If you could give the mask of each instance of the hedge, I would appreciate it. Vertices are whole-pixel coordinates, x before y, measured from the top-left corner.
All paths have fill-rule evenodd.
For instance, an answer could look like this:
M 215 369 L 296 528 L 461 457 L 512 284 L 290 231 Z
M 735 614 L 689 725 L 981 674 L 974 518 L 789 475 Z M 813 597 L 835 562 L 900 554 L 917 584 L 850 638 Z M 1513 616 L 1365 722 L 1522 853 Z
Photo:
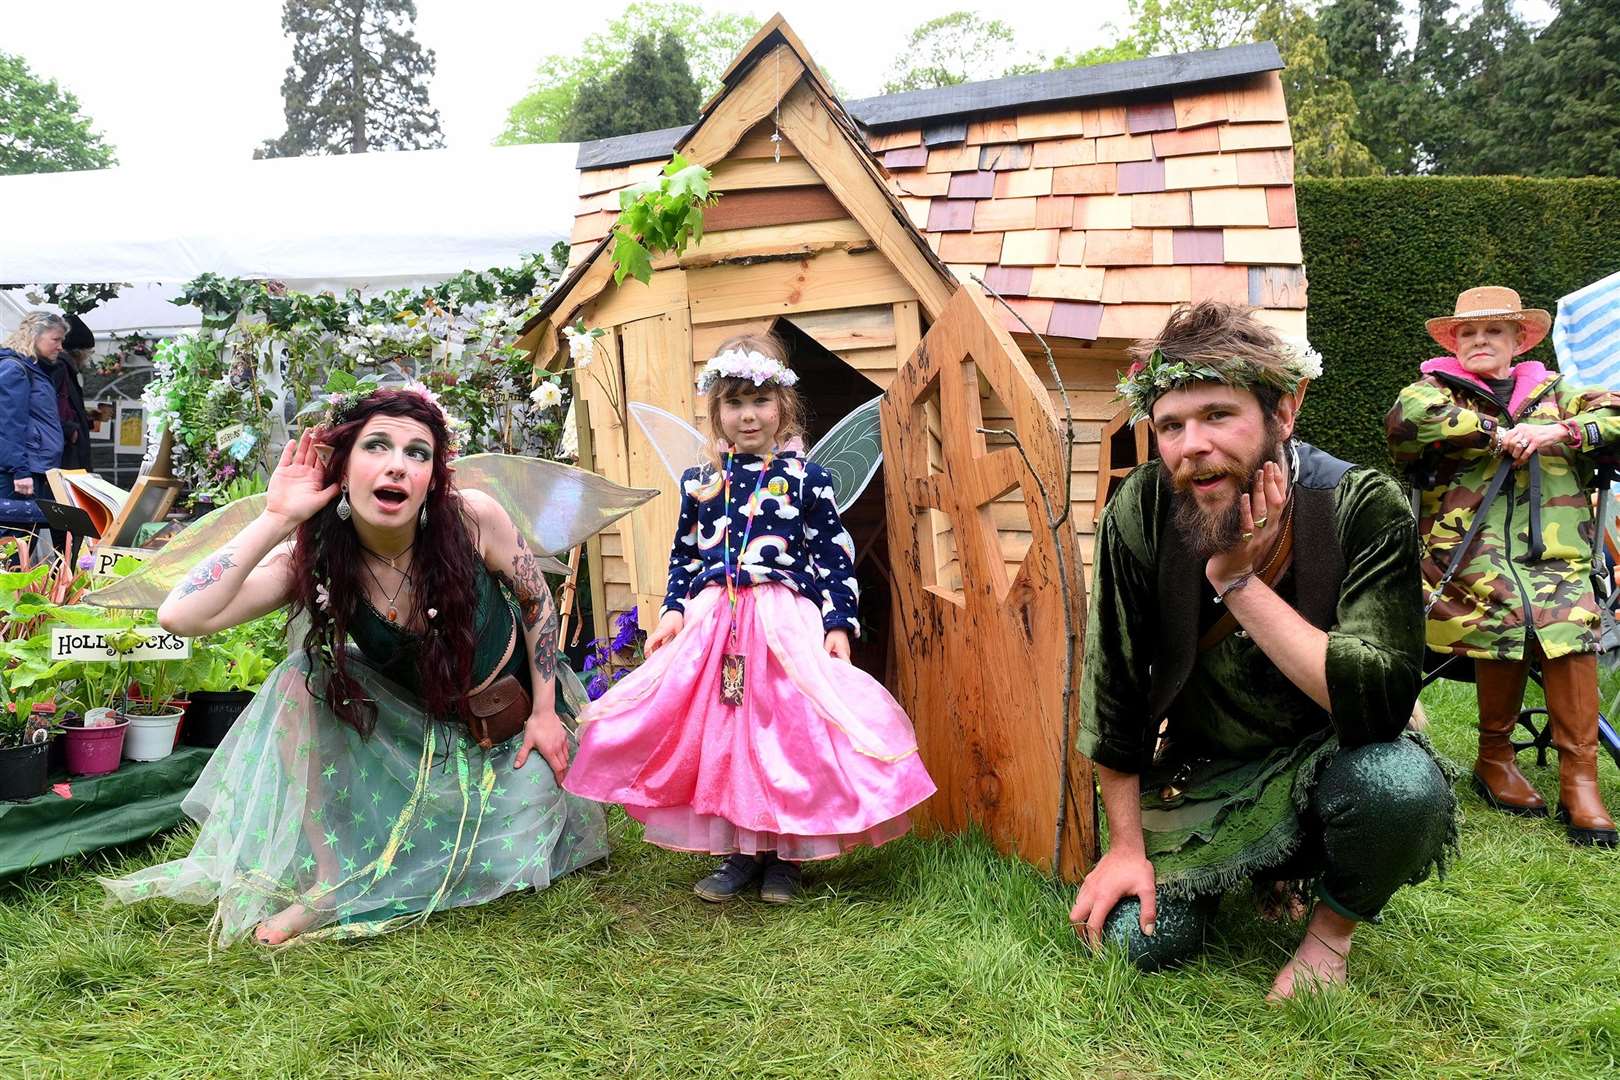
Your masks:
M 1620 269 L 1620 178 L 1563 179 L 1402 177 L 1343 180 L 1299 180 L 1295 188 L 1308 282 L 1308 334 L 1324 358 L 1324 376 L 1312 385 L 1300 422 L 1300 437 L 1349 460 L 1391 468 L 1381 423 L 1400 388 L 1415 379 L 1420 362 L 1443 352 L 1423 330 L 1426 318 L 1452 313 L 1458 292 L 1477 285 L 1504 285 L 1518 290 L 1525 304 L 1555 313 L 1559 297 Z M 1550 339 L 1526 355 L 1555 366 Z

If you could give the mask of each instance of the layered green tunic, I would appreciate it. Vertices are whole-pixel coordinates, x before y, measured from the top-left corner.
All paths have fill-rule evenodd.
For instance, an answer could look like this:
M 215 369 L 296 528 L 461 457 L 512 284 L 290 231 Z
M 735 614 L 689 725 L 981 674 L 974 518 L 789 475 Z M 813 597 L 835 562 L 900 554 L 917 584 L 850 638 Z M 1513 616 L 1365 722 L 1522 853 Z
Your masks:
M 1398 738 L 1410 717 L 1420 684 L 1423 641 L 1418 536 L 1405 496 L 1395 482 L 1373 469 L 1351 468 L 1333 484 L 1342 463 L 1299 443 L 1302 468 L 1295 492 L 1315 483 L 1329 519 L 1315 524 L 1336 542 L 1343 565 L 1337 592 L 1320 612 L 1306 612 L 1328 635 L 1326 676 L 1333 709 L 1326 712 L 1291 682 L 1241 629 L 1195 657 L 1179 690 L 1154 683 L 1176 677 L 1169 642 L 1188 649 L 1222 614 L 1204 575 L 1203 562 L 1190 554 L 1170 528 L 1171 491 L 1158 461 L 1134 469 L 1111 499 L 1098 528 L 1082 678 L 1080 750 L 1099 765 L 1143 777 L 1144 834 L 1161 888 L 1184 895 L 1214 891 L 1280 863 L 1300 845 L 1300 817 L 1318 770 L 1336 749 Z M 1293 566 L 1275 583 L 1276 592 L 1299 610 L 1299 582 L 1333 554 L 1325 536 L 1312 537 L 1297 505 Z

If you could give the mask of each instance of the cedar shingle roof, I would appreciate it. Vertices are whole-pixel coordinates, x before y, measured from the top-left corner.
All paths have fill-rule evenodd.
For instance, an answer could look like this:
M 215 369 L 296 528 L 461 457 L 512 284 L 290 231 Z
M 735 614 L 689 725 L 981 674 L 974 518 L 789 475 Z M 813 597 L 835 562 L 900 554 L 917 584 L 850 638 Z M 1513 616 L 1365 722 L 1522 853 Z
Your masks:
M 1284 333 L 1304 334 L 1306 285 L 1294 204 L 1292 144 L 1275 46 L 1265 43 L 867 99 L 847 107 L 866 126 L 865 137 L 911 221 L 958 278 L 981 275 L 1040 333 L 1088 341 L 1151 337 L 1177 303 L 1206 297 L 1251 304 Z M 582 145 L 582 199 L 574 239 L 580 247 L 605 235 L 618 206 L 613 192 L 652 173 L 687 129 L 670 129 Z M 1009 330 L 1024 329 L 1008 315 Z

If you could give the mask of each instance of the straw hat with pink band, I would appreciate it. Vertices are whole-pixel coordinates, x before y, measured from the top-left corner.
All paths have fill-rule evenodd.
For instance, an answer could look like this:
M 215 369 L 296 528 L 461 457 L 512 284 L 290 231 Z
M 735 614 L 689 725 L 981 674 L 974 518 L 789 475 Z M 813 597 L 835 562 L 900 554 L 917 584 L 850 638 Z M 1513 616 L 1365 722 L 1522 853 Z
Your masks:
M 1453 315 L 1429 319 L 1426 323 L 1427 330 L 1440 345 L 1454 353 L 1456 348 L 1455 331 L 1460 324 L 1475 321 L 1501 321 L 1518 323 L 1520 328 L 1519 339 L 1515 347 L 1515 356 L 1528 351 L 1545 338 L 1552 325 L 1552 317 L 1545 309 L 1523 309 L 1519 294 L 1513 289 L 1495 286 L 1484 286 L 1467 290 L 1458 295 Z

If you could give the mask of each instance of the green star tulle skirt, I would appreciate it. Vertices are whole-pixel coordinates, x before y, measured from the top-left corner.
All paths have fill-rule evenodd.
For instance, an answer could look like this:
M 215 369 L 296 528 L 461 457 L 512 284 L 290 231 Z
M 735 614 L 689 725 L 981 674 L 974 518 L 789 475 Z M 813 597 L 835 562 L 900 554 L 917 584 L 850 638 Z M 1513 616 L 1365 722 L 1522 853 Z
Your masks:
M 519 739 L 484 752 L 457 727 L 431 722 L 414 697 L 353 656 L 348 667 L 377 705 L 377 725 L 368 738 L 342 723 L 308 690 L 306 653 L 294 652 L 272 675 L 245 710 L 183 803 L 184 811 L 200 825 L 195 845 L 187 857 L 103 882 L 114 898 L 127 903 L 158 897 L 217 906 L 211 934 L 226 946 L 290 905 L 306 906 L 314 920 L 295 941 L 372 936 L 413 924 L 444 908 L 481 904 L 518 889 L 545 889 L 555 878 L 604 857 L 609 849 L 602 809 L 562 790 L 541 756 L 532 753 L 522 770 L 512 767 Z M 572 672 L 559 665 L 558 711 L 568 725 L 584 697 Z

